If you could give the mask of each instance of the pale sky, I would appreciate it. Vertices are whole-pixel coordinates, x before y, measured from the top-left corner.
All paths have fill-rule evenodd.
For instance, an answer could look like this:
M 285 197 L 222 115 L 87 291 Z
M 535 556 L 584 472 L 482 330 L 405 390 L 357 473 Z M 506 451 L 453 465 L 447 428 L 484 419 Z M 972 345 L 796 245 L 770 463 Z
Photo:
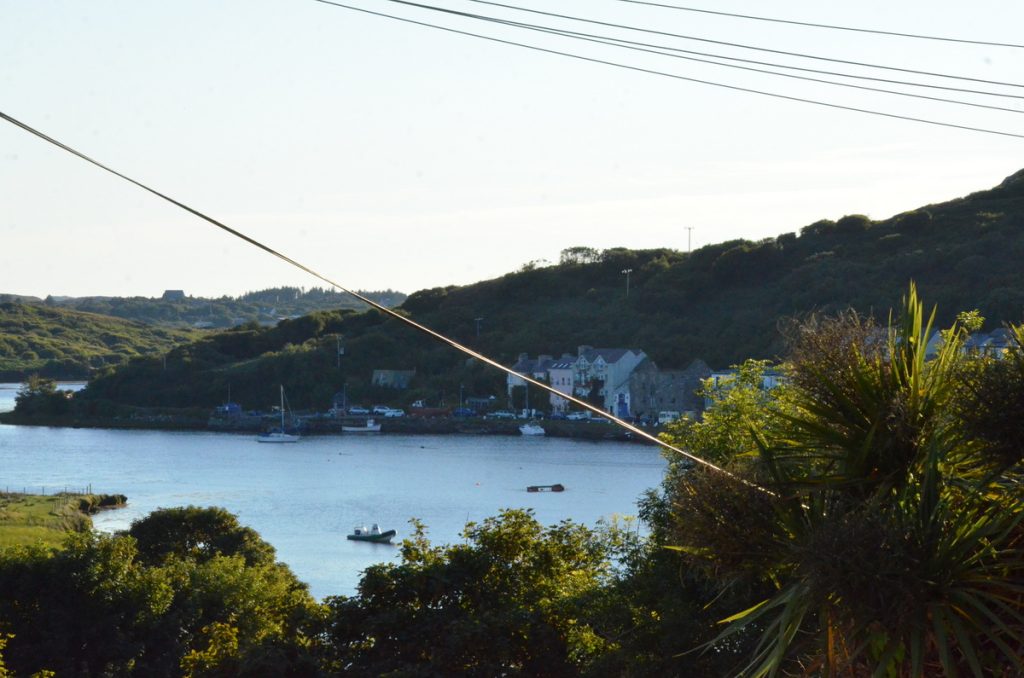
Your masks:
M 992 186 L 1024 166 L 1024 140 L 935 127 L 752 95 L 533 52 L 351 12 L 309 0 L 141 1 L 0 0 L 0 110 L 284 252 L 352 288 L 413 290 L 492 278 L 571 246 L 687 249 L 687 227 L 693 227 L 693 247 L 735 238 L 757 239 L 797 230 L 819 219 L 860 212 L 876 219 Z M 0 292 L 37 295 L 158 295 L 168 287 L 212 297 L 279 285 L 313 286 L 318 282 L 140 190 L 0 121 Z M 1024 50 L 920 41 L 714 17 L 605 0 L 522 0 L 522 6 L 732 42 L 1024 84 Z M 382 0 L 351 0 L 352 5 L 697 78 L 866 108 L 1024 134 L 1024 116 L 855 91 L 589 45 L 423 12 Z M 817 2 L 693 1 L 692 6 L 799 20 L 1007 42 L 1024 42 L 1024 3 L 1014 1 Z M 856 73 L 862 69 L 619 31 L 617 36 L 700 51 Z M 437 0 L 432 4 L 548 25 L 556 21 L 460 0 Z M 1022 110 L 1024 100 L 918 90 Z M 1024 89 L 946 80 L 946 84 L 1024 95 Z M 937 80 L 888 72 L 882 78 Z

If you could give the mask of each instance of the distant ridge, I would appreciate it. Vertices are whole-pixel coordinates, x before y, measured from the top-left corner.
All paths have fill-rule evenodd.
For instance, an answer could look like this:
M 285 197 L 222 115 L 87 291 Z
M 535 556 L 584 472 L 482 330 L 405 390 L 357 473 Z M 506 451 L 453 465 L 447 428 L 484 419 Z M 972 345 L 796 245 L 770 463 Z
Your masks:
M 698 358 L 719 369 L 751 357 L 776 358 L 785 351 L 777 329 L 787 317 L 852 308 L 885 319 L 913 280 L 928 303 L 939 305 L 938 323 L 948 324 L 958 311 L 977 308 L 988 318 L 987 330 L 1024 317 L 1024 170 L 981 192 L 874 221 L 858 214 L 818 221 L 793 232 L 757 242 L 737 240 L 701 248 L 689 254 L 671 249 L 646 250 L 570 248 L 556 265 L 529 264 L 500 278 L 461 287 L 435 288 L 414 293 L 399 306 L 422 323 L 512 365 L 519 353 L 559 355 L 580 345 L 641 347 L 661 368 L 681 368 Z M 233 397 L 249 408 L 272 401 L 274 384 L 284 383 L 295 406 L 327 410 L 333 396 L 345 387 L 352 401 L 450 400 L 458 393 L 481 395 L 503 393 L 504 376 L 483 368 L 376 312 L 318 311 L 272 328 L 245 328 L 211 336 L 171 351 L 166 373 L 152 361 L 138 361 L 96 381 L 86 395 L 134 404 L 180 407 L 217 405 L 230 385 Z M 372 386 L 371 374 L 379 370 L 417 370 L 409 391 L 395 392 Z M 628 298 L 623 270 L 631 269 Z
M 409 296 L 399 308 L 429 326 L 511 364 L 519 353 L 559 355 L 580 345 L 641 347 L 661 368 L 682 367 L 699 358 L 718 368 L 750 358 L 776 358 L 784 352 L 778 325 L 784 318 L 851 308 L 885 319 L 914 279 L 925 302 L 939 306 L 938 323 L 947 325 L 959 311 L 978 308 L 988 320 L 987 330 L 1024 317 L 1024 170 L 1007 178 L 994 188 L 875 221 L 861 215 L 818 221 L 793 232 L 755 242 L 736 240 L 703 247 L 690 254 L 670 249 L 646 250 L 571 248 L 556 265 L 527 264 L 520 271 L 471 285 L 422 290 Z M 86 396 L 137 404 L 178 406 L 218 404 L 231 383 L 233 397 L 244 405 L 271 402 L 273 384 L 284 383 L 294 405 L 326 409 L 333 394 L 346 385 L 350 398 L 372 400 L 451 399 L 455 393 L 500 394 L 504 378 L 374 312 L 322 311 L 268 328 L 246 328 L 203 338 L 199 342 L 175 349 L 157 380 L 154 362 L 141 360 L 97 381 Z M 417 370 L 409 391 L 399 393 L 376 390 L 369 382 L 373 369 Z M 623 270 L 631 270 L 628 298 Z M 336 347 L 343 340 L 345 353 L 338 357 Z

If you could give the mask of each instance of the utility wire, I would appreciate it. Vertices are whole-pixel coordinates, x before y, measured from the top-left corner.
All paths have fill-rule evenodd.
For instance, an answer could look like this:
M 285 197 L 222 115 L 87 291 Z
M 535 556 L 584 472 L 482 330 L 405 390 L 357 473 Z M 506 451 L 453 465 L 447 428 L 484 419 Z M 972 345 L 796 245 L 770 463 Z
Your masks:
M 615 37 L 585 33 L 536 24 L 532 24 L 418 3 L 407 3 L 420 8 L 460 17 L 584 41 L 694 62 L 787 78 L 861 90 L 998 111 L 1020 114 L 1024 114 L 1023 110 L 1006 107 L 869 86 L 779 72 L 770 70 L 715 61 L 686 55 L 689 51 L 666 46 L 627 40 Z M 1009 95 L 1024 100 L 1024 96 Z M 677 50 L 684 54 L 676 54 Z
M 971 94 L 1024 100 L 1024 95 L 1013 94 L 918 82 L 875 77 L 857 74 L 803 67 L 775 62 L 771 62 L 698 51 L 663 45 L 657 45 L 613 37 L 609 37 L 550 27 L 543 27 L 538 25 L 495 18 L 494 22 L 501 22 L 519 26 L 535 26 L 566 34 L 598 38 L 605 37 L 616 42 L 665 50 L 685 54 L 782 69 L 884 83 Z M 483 16 L 481 15 L 465 14 L 469 16 Z
M 501 3 L 490 0 L 466 0 L 466 1 L 529 13 L 597 25 L 708 43 L 801 58 L 837 63 L 937 77 L 1019 88 L 1024 88 L 1024 84 L 998 81 L 890 66 L 827 57 L 803 53 L 780 50 L 663 31 L 585 18 L 569 15 L 533 9 L 515 5 Z M 396 0 L 387 0 L 401 4 L 412 4 Z
M 447 32 L 544 53 L 562 56 L 583 61 L 690 82 L 779 99 L 918 123 L 1019 139 L 1024 139 L 1024 134 L 958 124 L 881 111 L 850 106 L 733 85 L 640 67 L 537 46 L 476 33 L 366 9 L 328 0 L 312 0 L 316 2 L 370 15 Z
M 24 123 L 1 111 L 0 118 L 45 141 L 180 208 L 220 229 L 314 277 L 395 319 L 482 362 L 606 418 L 630 432 L 753 489 L 775 496 L 770 490 L 734 474 L 704 459 L 671 444 L 593 405 L 526 375 L 518 373 L 495 360 L 450 338 L 363 295 L 345 287 L 301 263 L 204 213 L 110 167 Z
M 726 12 L 693 7 L 673 5 L 641 0 L 615 0 L 619 2 L 697 13 L 800 26 L 907 38 L 987 46 L 1015 48 L 1024 48 L 1024 44 L 1007 43 L 929 35 L 853 27 L 838 25 L 816 23 Z

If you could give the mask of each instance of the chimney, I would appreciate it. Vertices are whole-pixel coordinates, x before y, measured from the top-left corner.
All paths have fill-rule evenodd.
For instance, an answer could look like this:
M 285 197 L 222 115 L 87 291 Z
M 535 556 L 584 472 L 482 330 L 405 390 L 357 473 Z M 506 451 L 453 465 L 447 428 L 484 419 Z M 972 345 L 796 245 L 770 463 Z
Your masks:
M 587 345 L 578 345 L 578 356 L 582 356 L 585 352 L 593 350 L 593 346 Z

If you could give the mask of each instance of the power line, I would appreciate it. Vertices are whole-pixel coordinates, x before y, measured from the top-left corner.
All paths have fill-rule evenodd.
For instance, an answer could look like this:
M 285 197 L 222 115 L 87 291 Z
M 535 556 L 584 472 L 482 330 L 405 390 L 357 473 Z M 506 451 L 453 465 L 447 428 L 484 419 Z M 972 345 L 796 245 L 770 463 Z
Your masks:
M 783 19 L 778 18 L 734 13 L 684 6 L 665 4 L 641 0 L 616 0 L 620 2 L 697 13 L 800 26 L 907 38 L 997 47 L 1024 48 L 1024 44 L 1006 43 L 920 34 L 881 30 Z
M 666 77 L 677 80 L 707 85 L 725 89 L 807 104 L 924 124 L 1013 138 L 1024 139 L 1022 134 L 939 121 L 911 116 L 850 106 L 733 85 L 676 74 L 537 46 L 476 33 L 366 9 L 328 0 L 312 0 L 315 2 L 397 21 L 457 34 L 530 50 L 628 70 Z
M 419 8 L 451 15 L 527 30 L 652 54 L 695 62 L 798 80 L 906 97 L 1018 114 L 1024 114 L 1022 110 L 1005 107 L 889 89 L 874 87 L 786 73 L 688 56 L 692 52 L 668 46 L 626 40 L 621 38 L 585 33 L 535 24 L 532 24 L 418 3 L 402 2 Z M 757 61 L 743 60 L 748 62 L 766 65 L 776 65 Z M 952 88 L 957 91 L 979 93 L 975 91 Z M 1006 95 L 1018 99 L 1024 99 L 1022 95 Z M 681 54 L 669 53 L 661 50 L 685 53 Z M 834 75 L 845 76 L 846 74 L 836 73 Z
M 674 47 L 627 40 L 622 38 L 608 37 L 607 39 L 622 43 L 648 47 L 653 47 L 679 53 L 771 67 L 854 79 L 955 92 L 1024 100 L 1024 95 L 1013 94 L 918 82 L 875 77 L 871 76 L 797 66 L 793 65 L 704 52 Z M 567 34 L 591 37 L 601 37 L 594 35 L 566 29 L 551 28 L 550 30 Z M 497 22 L 506 22 L 511 25 L 524 26 L 534 26 L 536 25 L 501 19 L 493 19 Z M 466 16 L 481 16 L 483 15 L 466 14 Z
M 894 71 L 995 85 L 1019 88 L 1024 88 L 1024 84 L 990 80 L 966 76 L 962 76 L 854 61 L 755 46 L 688 35 L 584 18 L 576 16 L 538 10 L 515 5 L 501 3 L 490 0 L 465 0 L 471 2 L 524 12 L 585 23 L 671 37 L 776 54 L 863 67 Z M 386 0 L 390 2 L 415 5 L 401 0 Z
M 389 316 L 467 355 L 604 417 L 630 432 L 747 486 L 775 496 L 770 490 L 738 476 L 704 459 L 671 444 L 591 404 L 526 375 L 520 374 L 491 358 L 452 339 L 357 292 L 347 288 L 303 264 L 206 214 L 104 164 L 26 124 L 0 111 L 0 118 L 49 143 L 176 206 L 257 248 L 322 281 Z

